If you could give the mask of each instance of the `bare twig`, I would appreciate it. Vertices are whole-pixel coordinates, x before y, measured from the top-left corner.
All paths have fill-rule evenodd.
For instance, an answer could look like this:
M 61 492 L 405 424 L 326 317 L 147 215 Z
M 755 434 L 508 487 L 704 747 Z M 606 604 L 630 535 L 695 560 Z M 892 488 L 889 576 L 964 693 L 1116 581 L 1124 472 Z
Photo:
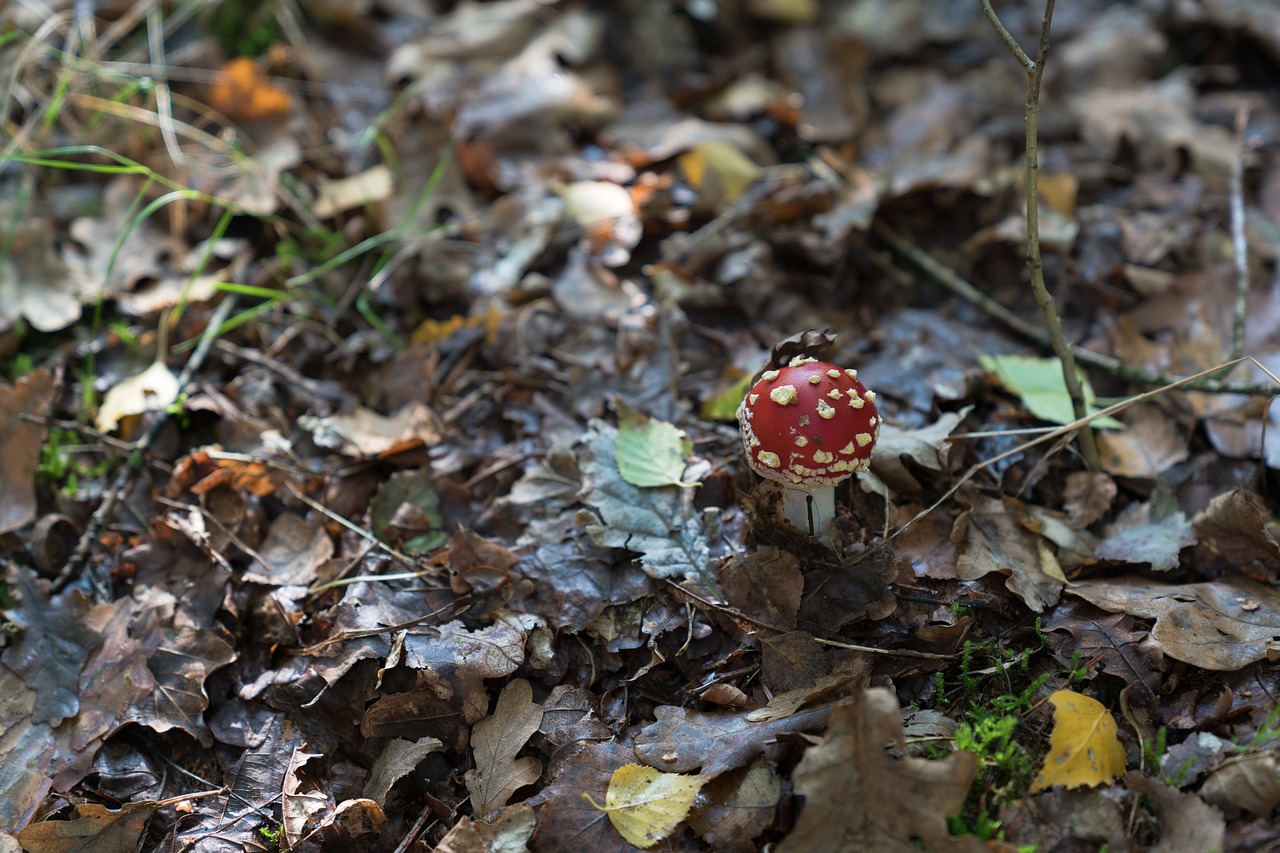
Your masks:
M 1064 380 L 1077 420 L 1085 418 L 1087 411 L 1082 385 L 1072 350 L 1063 333 L 1060 318 L 1044 280 L 1039 233 L 1038 212 L 1038 119 L 1041 84 L 1049 46 L 1049 37 L 1055 0 L 1046 0 L 1035 61 L 1029 59 L 999 19 L 989 0 L 981 0 L 983 8 L 991 24 L 1023 67 L 1028 79 L 1025 115 L 1026 253 L 1033 293 L 1041 309 L 1053 349 L 1060 361 Z M 1090 470 L 1098 470 L 1099 464 L 1092 428 L 1084 427 L 1077 436 L 1082 456 Z
M 873 225 L 873 231 L 899 253 L 948 290 L 969 301 L 1017 334 L 1044 348 L 1052 348 L 1052 342 L 1044 331 L 1006 308 L 882 221 L 877 219 Z M 1241 394 L 1255 396 L 1275 396 L 1278 388 L 1268 383 L 1229 383 L 1211 378 L 1213 371 L 1199 373 L 1193 377 L 1162 374 L 1127 365 L 1118 359 L 1071 344 L 1070 349 L 1077 362 L 1106 372 L 1122 380 L 1136 384 L 1154 386 L 1176 386 L 1188 391 Z
M 80 573 L 87 561 L 93 544 L 124 494 L 138 466 L 168 420 L 168 409 L 158 411 L 154 419 L 134 446 L 133 454 L 127 463 L 122 466 L 80 538 L 70 559 L 53 583 L 53 589 L 58 592 Z M 234 309 L 237 300 L 235 294 L 229 294 L 219 305 L 213 314 L 195 350 L 184 366 L 177 383 L 180 393 L 185 390 L 206 359 L 223 324 Z M 161 358 L 165 351 L 161 348 Z
M 1246 149 L 1245 133 L 1249 112 L 1247 105 L 1241 105 L 1235 117 L 1236 156 L 1233 160 L 1230 178 L 1230 219 L 1236 284 L 1231 356 L 1230 360 L 1238 359 L 1244 354 L 1247 302 L 1250 286 L 1248 263 L 1248 247 L 1245 228 L 1245 213 L 1243 195 L 1243 174 Z

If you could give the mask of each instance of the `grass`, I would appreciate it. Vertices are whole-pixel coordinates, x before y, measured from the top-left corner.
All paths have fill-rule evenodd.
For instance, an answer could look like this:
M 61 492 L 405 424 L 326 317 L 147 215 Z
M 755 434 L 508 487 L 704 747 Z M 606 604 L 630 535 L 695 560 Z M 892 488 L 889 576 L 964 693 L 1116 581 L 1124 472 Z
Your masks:
M 957 705 L 962 719 L 950 746 L 934 746 L 933 757 L 944 757 L 952 748 L 973 753 L 979 760 L 979 769 L 961 814 L 948 816 L 948 824 L 952 834 L 973 834 L 984 840 L 1004 841 L 999 816 L 1001 807 L 1024 798 L 1048 748 L 1043 733 L 1027 729 L 1025 718 L 1039 706 L 1044 691 L 1050 682 L 1072 683 L 1085 677 L 1078 651 L 1065 670 L 1054 668 L 1035 673 L 1032 664 L 1036 655 L 1048 647 L 1038 618 L 1035 624 L 1037 643 L 1020 649 L 1005 648 L 993 640 L 964 642 L 958 672 L 952 683 L 958 686 L 959 698 L 949 704 L 947 675 L 936 673 L 936 692 L 939 706 Z M 1004 683 L 993 690 L 993 674 L 1004 674 Z

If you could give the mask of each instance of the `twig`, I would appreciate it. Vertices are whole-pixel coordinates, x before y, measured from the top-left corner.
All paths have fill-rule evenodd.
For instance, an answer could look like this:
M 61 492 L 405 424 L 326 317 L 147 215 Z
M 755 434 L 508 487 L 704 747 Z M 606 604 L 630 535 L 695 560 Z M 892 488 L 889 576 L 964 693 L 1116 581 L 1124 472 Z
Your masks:
M 881 220 L 875 220 L 872 231 L 938 283 L 957 295 L 969 301 L 1017 334 L 1044 348 L 1052 348 L 1052 343 L 1044 331 L 1020 317 L 984 293 L 953 270 L 933 257 Z M 1210 379 L 1213 371 L 1197 373 L 1195 377 L 1161 374 L 1128 365 L 1116 358 L 1098 353 L 1073 344 L 1069 346 L 1077 362 L 1103 371 L 1133 384 L 1165 387 L 1175 385 L 1185 390 L 1212 393 L 1226 393 L 1271 397 L 1278 393 L 1276 387 L 1268 383 L 1242 384 Z
M 134 446 L 132 457 L 121 468 L 80 538 L 72 555 L 53 583 L 53 591 L 60 591 L 82 570 L 87 561 L 93 544 L 126 491 L 136 469 L 168 420 L 169 414 L 167 408 L 157 412 L 154 419 Z M 180 393 L 184 391 L 209 354 L 217 334 L 234 309 L 237 299 L 235 294 L 229 294 L 219 305 L 213 314 L 196 348 L 182 370 L 177 383 Z M 162 348 L 160 358 L 164 355 Z
M 1026 241 L 1027 261 L 1033 293 L 1041 309 L 1053 349 L 1060 361 L 1064 380 L 1077 420 L 1086 417 L 1087 409 L 1080 377 L 1071 348 L 1064 336 L 1060 318 L 1044 280 L 1038 221 L 1038 119 L 1041 84 L 1049 46 L 1049 37 L 1055 0 L 1046 0 L 1035 61 L 1030 60 L 1000 21 L 989 0 L 982 0 L 982 6 L 990 22 L 1024 68 L 1028 79 L 1028 86 L 1025 113 L 1025 148 Z M 1088 469 L 1097 471 L 1100 467 L 1092 429 L 1086 426 L 1076 436 Z
M 1236 277 L 1236 290 L 1232 339 L 1231 361 L 1240 358 L 1244 353 L 1247 302 L 1250 286 L 1248 263 L 1248 247 L 1245 226 L 1245 212 L 1243 196 L 1243 174 L 1246 149 L 1245 133 L 1249 112 L 1248 105 L 1241 104 L 1235 118 L 1236 156 L 1233 160 L 1230 178 L 1230 214 L 1233 254 Z
M 1057 428 L 986 460 L 973 465 L 960 476 L 945 493 L 932 504 L 919 512 L 888 537 L 858 556 L 852 564 L 860 563 L 888 546 L 890 542 L 916 523 L 941 506 L 959 491 L 962 486 L 982 471 L 1006 459 L 1049 441 L 1064 437 L 1095 420 L 1118 413 L 1131 406 L 1178 387 L 1187 385 L 1200 378 L 1224 371 L 1244 361 L 1249 361 L 1262 370 L 1280 389 L 1280 378 L 1254 359 L 1247 356 L 1236 362 L 1228 362 L 1205 370 L 1197 374 L 1123 400 L 1090 414 L 1085 418 Z

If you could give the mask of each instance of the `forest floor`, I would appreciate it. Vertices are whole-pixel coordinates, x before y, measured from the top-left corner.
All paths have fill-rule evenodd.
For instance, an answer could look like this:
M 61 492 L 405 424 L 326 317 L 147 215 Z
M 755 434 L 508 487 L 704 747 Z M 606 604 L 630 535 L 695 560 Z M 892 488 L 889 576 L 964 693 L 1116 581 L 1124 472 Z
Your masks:
M 0 852 L 330 850 L 569 853 L 623 851 L 1280 851 L 1280 520 L 1280 414 L 1269 407 L 1280 370 L 1280 7 L 1264 0 L 1080 0 L 1055 9 L 1038 105 L 1038 227 L 1045 280 L 1084 377 L 1090 424 L 1082 430 L 1029 283 L 1024 153 L 1028 75 L 977 0 L 537 0 L 50 3 L 0 10 Z M 748 467 L 735 412 L 760 373 L 805 353 L 859 373 L 882 420 L 869 469 L 839 483 L 828 537 L 813 537 L 781 517 L 780 488 Z M 1035 57 L 1044 6 L 998 2 L 1010 39 Z

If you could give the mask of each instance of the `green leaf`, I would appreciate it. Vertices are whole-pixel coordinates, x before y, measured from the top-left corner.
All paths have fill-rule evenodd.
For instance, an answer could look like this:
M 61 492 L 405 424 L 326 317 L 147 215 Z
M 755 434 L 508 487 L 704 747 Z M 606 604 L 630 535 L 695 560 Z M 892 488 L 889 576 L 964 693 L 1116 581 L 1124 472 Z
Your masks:
M 746 374 L 731 385 L 716 392 L 702 402 L 700 409 L 700 415 L 704 420 L 727 421 L 735 421 L 737 410 L 751 385 L 752 375 Z
M 582 440 L 579 463 L 586 484 L 581 497 L 583 502 L 595 512 L 600 521 L 586 525 L 586 531 L 597 545 L 623 548 L 640 553 L 642 571 L 654 578 L 687 578 L 720 596 L 711 566 L 710 550 L 703 527 L 703 515 L 694 508 L 691 492 L 670 487 L 642 489 L 623 481 L 614 459 L 618 431 L 603 421 L 593 420 Z
M 648 417 L 634 410 L 619 400 L 616 404 L 620 422 L 614 453 L 614 459 L 622 479 L 632 485 L 642 487 L 659 487 L 671 485 L 692 486 L 698 483 L 684 483 L 681 478 L 686 466 L 685 456 L 692 453 L 692 443 L 683 437 L 683 432 L 672 424 Z
M 426 553 L 442 546 L 449 538 L 442 528 L 443 518 L 439 510 L 439 499 L 432 486 L 430 473 L 407 471 L 393 474 L 379 490 L 372 503 L 370 513 L 373 530 L 379 537 L 410 555 Z
M 1063 376 L 1061 364 L 1058 358 L 1036 358 L 1013 355 L 991 356 L 983 355 L 980 362 L 985 370 L 995 374 L 1008 390 L 1018 396 L 1031 414 L 1041 420 L 1060 425 L 1072 424 L 1076 419 Z M 1081 370 L 1079 374 L 1087 410 L 1091 414 L 1099 410 L 1093 403 L 1094 395 L 1086 377 Z M 1122 422 L 1108 416 L 1093 421 L 1092 426 L 1101 428 L 1124 429 Z

